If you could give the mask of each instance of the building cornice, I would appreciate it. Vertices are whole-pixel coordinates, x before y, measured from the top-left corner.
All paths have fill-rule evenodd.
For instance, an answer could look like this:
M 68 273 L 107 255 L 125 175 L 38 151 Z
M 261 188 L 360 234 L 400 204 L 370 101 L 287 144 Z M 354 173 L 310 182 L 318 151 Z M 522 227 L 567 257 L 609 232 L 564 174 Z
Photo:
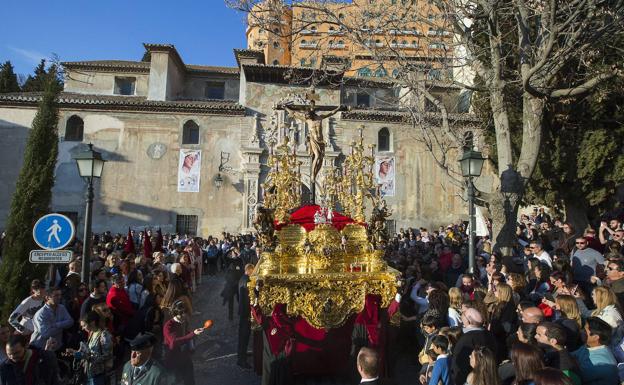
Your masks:
M 193 100 L 159 101 L 146 100 L 146 97 L 82 94 L 62 92 L 58 98 L 59 107 L 65 109 L 104 110 L 142 112 L 175 112 L 214 115 L 232 115 L 245 116 L 245 108 L 235 101 L 227 100 Z M 0 94 L 0 107 L 7 106 L 23 106 L 36 107 L 43 97 L 41 92 L 30 92 L 28 93 L 12 93 Z
M 401 124 L 412 124 L 412 116 L 410 112 L 405 110 L 394 111 L 390 110 L 368 109 L 354 109 L 348 111 L 342 112 L 341 117 L 342 120 L 356 121 L 364 121 Z M 456 122 L 467 123 L 478 123 L 481 121 L 473 114 L 452 113 L 447 116 L 451 124 Z M 442 117 L 440 113 L 427 112 L 423 114 L 423 118 L 430 123 L 435 123 L 441 121 Z

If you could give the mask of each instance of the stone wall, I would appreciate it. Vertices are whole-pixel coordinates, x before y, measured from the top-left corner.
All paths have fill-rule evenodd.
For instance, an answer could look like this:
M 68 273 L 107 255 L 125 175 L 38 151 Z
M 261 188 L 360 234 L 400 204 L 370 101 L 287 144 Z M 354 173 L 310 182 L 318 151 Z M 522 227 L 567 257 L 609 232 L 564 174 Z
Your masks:
M 240 230 L 242 214 L 242 176 L 235 174 L 223 175 L 225 180 L 221 188 L 217 189 L 213 182 L 218 170 L 221 151 L 230 152 L 229 166 L 236 170 L 241 168 L 240 150 L 240 128 L 251 124 L 249 117 L 239 117 L 184 114 L 62 110 L 59 121 L 59 136 L 63 138 L 66 120 L 72 115 L 77 115 L 84 119 L 85 134 L 83 142 L 60 142 L 52 206 L 55 211 L 78 212 L 79 221 L 83 219 L 85 185 L 79 176 L 72 155 L 86 147 L 85 143 L 92 142 L 107 160 L 101 181 L 97 183 L 93 222 L 93 231 L 111 230 L 115 232 L 125 232 L 127 226 L 140 227 L 147 225 L 162 227 L 163 231 L 175 231 L 176 214 L 199 215 L 198 233 L 205 236 L 225 231 L 236 232 Z M 15 184 L 21 165 L 23 150 L 35 112 L 35 108 L 0 108 L 0 161 L 13 167 L 0 167 L 0 229 L 5 225 Z M 180 147 L 202 149 L 200 193 L 177 193 L 177 172 Z M 200 126 L 200 145 L 181 145 L 182 125 L 191 118 Z M 166 146 L 166 152 L 158 159 L 147 153 L 150 145 L 160 142 Z
M 137 73 L 107 72 L 79 70 L 72 71 L 65 76 L 65 82 L 64 91 L 84 94 L 107 95 L 112 95 L 114 91 L 115 77 L 131 77 L 136 78 L 135 89 L 135 96 L 148 96 L 148 90 L 149 75 Z

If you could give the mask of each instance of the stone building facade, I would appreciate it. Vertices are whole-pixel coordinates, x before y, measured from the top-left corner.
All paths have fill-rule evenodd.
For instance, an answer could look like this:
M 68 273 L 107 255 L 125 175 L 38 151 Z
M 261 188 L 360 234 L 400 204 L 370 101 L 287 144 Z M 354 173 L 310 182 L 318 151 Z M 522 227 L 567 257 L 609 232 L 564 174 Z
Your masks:
M 251 50 L 235 50 L 238 67 L 187 66 L 172 45 L 144 44 L 150 61 L 85 61 L 64 63 L 66 71 L 65 87 L 59 98 L 59 155 L 51 210 L 68 214 L 81 226 L 84 215 L 85 183 L 81 180 L 72 157 L 90 142 L 107 160 L 101 180 L 97 183 L 93 222 L 94 231 L 125 232 L 127 228 L 160 227 L 165 232 L 186 232 L 205 236 L 224 232 L 251 231 L 254 211 L 262 196 L 261 186 L 268 172 L 268 135 L 296 135 L 299 139 L 297 152 L 303 163 L 310 164 L 304 139 L 306 127 L 274 106 L 293 95 L 306 93 L 310 86 L 305 81 L 295 82 L 292 78 L 307 79 L 312 70 L 265 64 L 263 52 Z M 379 154 L 395 158 L 395 193 L 385 198 L 394 214 L 391 219 L 396 227 L 440 225 L 463 217 L 466 209 L 461 199 L 461 192 L 437 166 L 406 121 L 406 113 L 398 108 L 397 91 L 390 82 L 365 82 L 331 73 L 338 81 L 319 82 L 316 87 L 320 106 L 350 105 L 355 107 L 325 121 L 326 152 L 325 167 L 339 166 L 361 129 L 366 143 L 377 144 Z M 36 93 L 0 94 L 0 161 L 5 167 L 0 168 L 0 229 L 6 221 L 26 142 L 40 95 Z M 178 192 L 178 173 L 181 150 L 201 150 L 199 169 L 199 192 Z M 456 123 L 471 126 L 477 121 L 470 114 L 453 114 Z M 309 190 L 309 173 L 303 165 L 304 189 Z M 446 100 L 452 110 L 453 100 L 451 96 Z M 217 178 L 224 181 L 218 188 Z

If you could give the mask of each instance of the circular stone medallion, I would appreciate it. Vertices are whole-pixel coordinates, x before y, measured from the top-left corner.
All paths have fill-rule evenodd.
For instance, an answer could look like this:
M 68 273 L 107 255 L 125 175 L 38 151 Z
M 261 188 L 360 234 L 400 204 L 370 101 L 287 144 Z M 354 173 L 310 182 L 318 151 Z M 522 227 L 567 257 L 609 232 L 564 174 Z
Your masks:
M 163 157 L 164 155 L 167 151 L 167 147 L 164 143 L 156 142 L 157 143 L 153 143 L 148 147 L 147 151 L 147 155 L 151 158 L 157 160 Z

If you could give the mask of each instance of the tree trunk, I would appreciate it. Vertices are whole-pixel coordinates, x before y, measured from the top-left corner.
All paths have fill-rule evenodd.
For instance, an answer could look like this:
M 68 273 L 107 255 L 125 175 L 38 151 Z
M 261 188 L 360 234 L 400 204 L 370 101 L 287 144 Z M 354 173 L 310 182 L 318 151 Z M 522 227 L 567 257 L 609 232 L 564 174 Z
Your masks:
M 502 89 L 492 88 L 490 90 L 490 102 L 495 128 L 497 151 L 497 156 L 499 175 L 504 170 L 512 166 L 513 161 L 512 150 L 511 137 L 509 125 L 509 118 L 507 108 L 505 105 Z
M 492 239 L 494 243 L 494 250 L 501 252 L 503 256 L 512 254 L 517 240 L 516 232 L 517 222 L 517 216 L 520 199 L 520 194 L 509 194 L 507 199 L 499 190 L 490 196 L 488 200 L 490 212 L 492 216 Z
M 545 100 L 536 98 L 531 96 L 525 92 L 523 99 L 523 110 L 522 145 L 516 169 L 525 181 L 529 180 L 536 166 L 541 146 L 543 117 L 545 108 Z
M 587 206 L 584 201 L 577 199 L 564 199 L 564 205 L 566 222 L 568 222 L 572 224 L 577 234 L 582 234 L 589 224 L 587 213 Z

